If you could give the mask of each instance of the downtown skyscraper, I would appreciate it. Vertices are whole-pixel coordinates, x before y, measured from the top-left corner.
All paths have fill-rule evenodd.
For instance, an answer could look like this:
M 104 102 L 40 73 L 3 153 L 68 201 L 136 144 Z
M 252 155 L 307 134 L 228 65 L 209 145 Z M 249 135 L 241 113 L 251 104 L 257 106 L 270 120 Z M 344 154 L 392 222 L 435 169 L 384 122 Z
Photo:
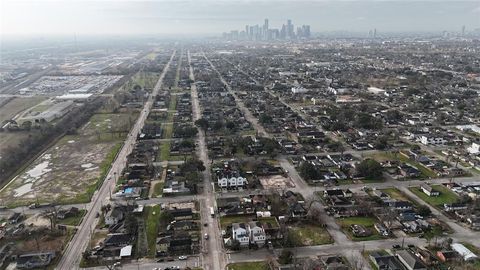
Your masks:
M 281 29 L 271 28 L 270 27 L 268 18 L 266 18 L 262 26 L 258 25 L 246 25 L 244 30 L 240 31 L 236 30 L 233 30 L 227 33 L 223 33 L 223 37 L 228 40 L 250 40 L 255 41 L 282 40 L 309 39 L 311 36 L 310 25 L 302 25 L 301 27 L 297 27 L 296 32 L 292 20 L 287 20 L 287 23 L 282 25 Z

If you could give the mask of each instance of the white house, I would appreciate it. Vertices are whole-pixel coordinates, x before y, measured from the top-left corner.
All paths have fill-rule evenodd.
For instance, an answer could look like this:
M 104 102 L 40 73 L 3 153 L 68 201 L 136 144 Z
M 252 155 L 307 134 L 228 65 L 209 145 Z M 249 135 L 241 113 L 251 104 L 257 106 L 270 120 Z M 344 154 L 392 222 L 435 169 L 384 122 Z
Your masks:
M 434 189 L 430 186 L 426 184 L 422 184 L 421 187 L 420 187 L 423 192 L 427 195 L 431 197 L 434 196 L 439 196 L 440 194 L 440 192 Z
M 236 176 L 232 177 L 219 177 L 217 181 L 218 186 L 221 188 L 236 188 L 245 187 L 248 183 L 247 179 L 241 176 L 235 177 Z
M 467 148 L 467 151 L 471 154 L 479 154 L 480 152 L 480 144 L 478 143 L 473 142 L 471 146 Z
M 299 94 L 308 92 L 308 89 L 305 88 L 300 86 L 295 86 L 297 87 L 292 87 L 291 90 L 293 94 Z
M 442 137 L 438 137 L 426 135 L 422 135 L 420 138 L 421 143 L 425 145 L 443 145 L 447 143 L 447 141 Z
M 245 247 L 249 245 L 250 239 L 249 234 L 247 230 L 248 229 L 245 223 L 233 223 L 232 226 L 232 235 L 233 239 L 238 241 L 239 242 L 241 247 Z
M 458 243 L 455 243 L 451 245 L 451 246 L 453 250 L 460 254 L 465 261 L 469 261 L 478 259 L 478 256 L 476 255 L 462 244 Z
M 259 222 L 251 221 L 250 223 L 249 221 L 248 227 L 250 238 L 250 242 L 253 244 L 255 244 L 261 247 L 262 246 L 265 244 L 266 239 L 266 235 L 264 230 L 261 226 Z

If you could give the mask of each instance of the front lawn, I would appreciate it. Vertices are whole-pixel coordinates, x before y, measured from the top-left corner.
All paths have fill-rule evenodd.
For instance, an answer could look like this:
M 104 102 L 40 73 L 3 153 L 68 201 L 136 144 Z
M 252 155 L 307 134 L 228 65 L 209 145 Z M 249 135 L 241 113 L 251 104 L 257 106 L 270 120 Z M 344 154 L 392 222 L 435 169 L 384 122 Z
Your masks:
M 441 185 L 435 185 L 431 188 L 440 192 L 440 196 L 429 196 L 423 192 L 420 188 L 421 187 L 410 187 L 409 190 L 411 191 L 417 196 L 429 204 L 433 206 L 438 206 L 442 207 L 444 203 L 445 204 L 449 204 L 454 203 L 458 201 L 458 196 L 447 188 Z
M 250 262 L 238 263 L 234 263 L 227 265 L 227 269 L 230 270 L 265 270 L 269 269 L 266 263 L 262 261 L 258 262 Z

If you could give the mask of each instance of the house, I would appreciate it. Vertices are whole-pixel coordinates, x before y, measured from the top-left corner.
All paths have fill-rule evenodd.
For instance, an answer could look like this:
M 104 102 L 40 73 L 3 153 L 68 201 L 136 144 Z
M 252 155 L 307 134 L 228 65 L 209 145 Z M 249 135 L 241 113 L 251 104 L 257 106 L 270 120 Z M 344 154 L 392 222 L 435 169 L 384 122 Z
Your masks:
M 476 230 L 480 230 L 480 216 L 478 216 L 470 215 L 466 220 L 468 224 L 469 224 L 471 229 Z
M 104 241 L 103 243 L 105 247 L 112 246 L 124 246 L 129 245 L 132 240 L 132 236 L 130 234 L 124 233 L 114 233 L 116 234 L 111 234 L 107 235 L 107 237 Z
M 467 148 L 467 150 L 470 154 L 477 155 L 475 154 L 480 154 L 480 143 L 477 143 L 473 142 L 471 146 Z
M 15 212 L 8 218 L 8 222 L 11 224 L 15 224 L 19 222 L 22 219 L 23 215 L 21 213 Z
M 352 191 L 348 189 L 344 190 L 340 189 L 328 189 L 324 191 L 324 196 L 326 197 L 330 197 L 335 196 L 341 198 L 349 198 L 353 196 L 353 195 Z
M 55 257 L 55 252 L 40 252 L 42 253 L 37 253 L 23 254 L 18 256 L 17 258 L 16 267 L 19 269 L 27 269 L 40 268 L 48 266 L 52 261 Z
M 232 226 L 232 235 L 233 239 L 239 242 L 240 246 L 241 247 L 245 247 L 249 245 L 250 239 L 247 226 L 245 223 L 233 223 Z
M 456 259 L 458 255 L 455 251 L 451 250 L 446 250 L 448 251 L 437 251 L 437 253 L 436 254 L 440 261 L 444 262 L 448 262 Z
M 439 196 L 440 194 L 440 192 L 434 189 L 433 188 L 433 187 L 427 184 L 423 183 L 420 187 L 423 192 L 427 195 L 431 197 L 434 196 Z
M 189 220 L 180 220 L 178 221 L 172 221 L 172 222 L 169 226 L 168 224 L 167 230 L 170 229 L 171 229 L 175 231 L 186 231 L 194 229 L 196 229 L 198 226 L 197 222 Z
M 375 252 L 374 252 L 369 255 L 370 259 L 376 267 L 380 270 L 406 270 L 406 269 L 402 264 L 397 258 L 397 257 L 390 255 L 383 255 L 379 253 Z
M 176 235 L 170 239 L 168 250 L 169 254 L 181 254 L 179 253 L 186 254 L 190 254 L 192 250 L 192 246 L 193 242 L 192 238 L 188 233 L 184 233 L 182 234 Z
M 107 213 L 105 216 L 105 224 L 108 225 L 113 225 L 118 223 L 124 219 L 124 208 L 119 206 L 114 206 L 113 209 L 108 212 Z
M 389 202 L 389 207 L 394 208 L 398 210 L 411 210 L 413 207 L 411 203 L 407 201 L 392 201 L 394 202 Z
M 466 247 L 462 244 L 458 243 L 453 243 L 451 246 L 452 249 L 456 252 L 462 257 L 464 261 L 470 261 L 477 260 L 479 259 L 477 255 L 476 255 Z
M 361 225 L 356 224 L 352 224 L 354 225 L 351 225 L 351 230 L 354 236 L 359 237 L 366 237 L 371 235 L 372 234 L 370 230 L 367 228 Z
M 463 210 L 468 208 L 466 204 L 462 203 L 453 203 L 451 204 L 444 204 L 444 210 L 448 212 L 460 210 Z
M 322 256 L 320 259 L 321 264 L 324 268 L 322 269 L 334 270 L 345 270 L 352 269 L 346 264 L 345 259 L 339 256 Z M 320 269 L 322 268 L 312 268 L 315 269 Z
M 407 250 L 400 250 L 396 252 L 396 256 L 398 257 L 399 261 L 401 261 L 408 270 L 427 270 L 427 267 L 420 261 L 421 260 L 409 251 Z
M 442 137 L 437 137 L 430 135 L 422 135 L 420 138 L 420 142 L 425 145 L 443 145 L 447 143 L 447 141 Z
M 230 189 L 236 189 L 245 187 L 248 183 L 247 179 L 241 176 L 237 176 L 239 177 L 219 177 L 217 181 L 217 185 L 221 188 Z
M 250 237 L 250 243 L 255 244 L 260 247 L 264 246 L 266 240 L 266 236 L 265 231 L 262 226 L 260 222 L 256 221 L 252 221 L 248 223 L 248 229 Z
M 188 220 L 193 218 L 193 213 L 191 208 L 182 208 L 180 209 L 173 209 L 169 210 L 169 212 L 175 220 Z

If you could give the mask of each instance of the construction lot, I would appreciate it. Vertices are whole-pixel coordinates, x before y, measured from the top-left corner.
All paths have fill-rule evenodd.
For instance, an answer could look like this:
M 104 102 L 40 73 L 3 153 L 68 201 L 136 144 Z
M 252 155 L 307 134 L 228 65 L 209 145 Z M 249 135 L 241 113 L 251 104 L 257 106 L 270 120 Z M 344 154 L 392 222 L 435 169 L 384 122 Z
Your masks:
M 29 166 L 0 192 L 0 197 L 8 206 L 23 205 L 28 205 L 32 203 L 51 202 L 65 203 L 88 202 L 97 184 L 103 177 L 120 147 L 125 135 L 137 115 L 123 114 L 96 114 L 81 128 L 73 135 L 66 135 L 41 155 Z

